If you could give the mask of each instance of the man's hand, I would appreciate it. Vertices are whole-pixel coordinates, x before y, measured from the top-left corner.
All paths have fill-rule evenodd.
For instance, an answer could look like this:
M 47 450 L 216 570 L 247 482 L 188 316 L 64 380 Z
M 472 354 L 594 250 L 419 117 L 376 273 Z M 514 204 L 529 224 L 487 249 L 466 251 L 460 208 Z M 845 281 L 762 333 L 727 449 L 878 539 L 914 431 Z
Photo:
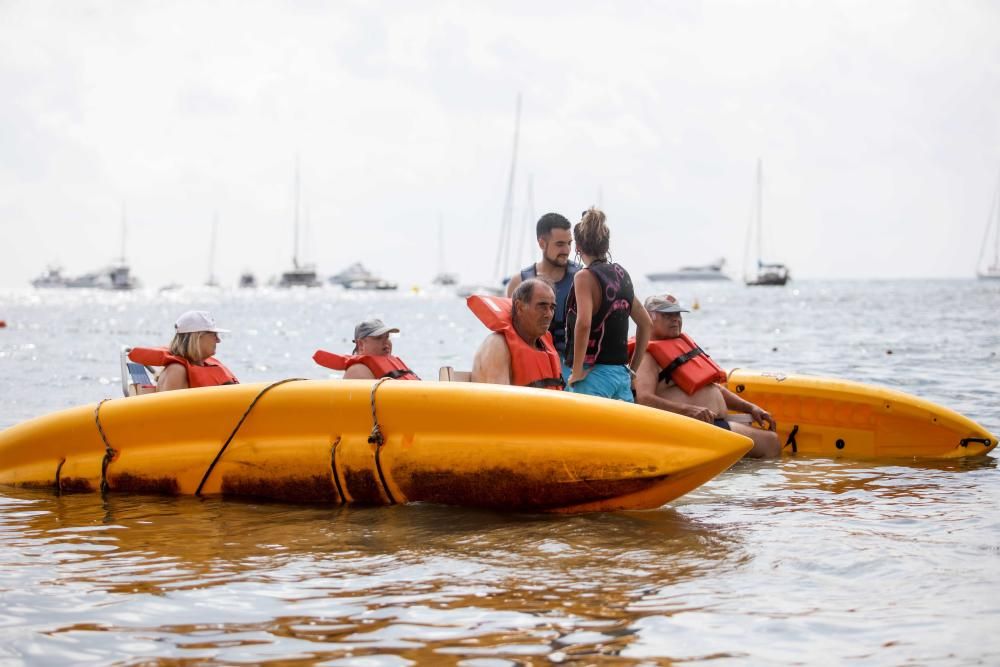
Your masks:
M 772 416 L 766 411 L 755 405 L 751 405 L 749 412 L 754 423 L 759 425 L 767 430 L 774 431 L 776 430 L 776 423 Z
M 698 406 L 691 405 L 684 408 L 682 414 L 689 417 L 710 423 L 713 423 L 716 417 L 714 412 L 707 408 Z

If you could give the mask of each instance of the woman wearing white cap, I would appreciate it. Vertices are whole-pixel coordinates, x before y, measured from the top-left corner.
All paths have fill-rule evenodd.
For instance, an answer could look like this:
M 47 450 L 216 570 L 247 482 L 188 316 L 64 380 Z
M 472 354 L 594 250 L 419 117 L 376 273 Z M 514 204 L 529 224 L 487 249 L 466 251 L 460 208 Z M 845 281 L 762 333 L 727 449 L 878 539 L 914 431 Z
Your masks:
M 228 333 L 228 330 L 217 327 L 214 320 L 207 311 L 189 311 L 182 314 L 175 323 L 175 334 L 167 351 L 160 349 L 161 355 L 160 363 L 153 363 L 148 365 L 166 366 L 157 381 L 157 391 L 213 386 L 238 383 L 237 379 L 224 365 L 213 357 L 219 339 L 218 333 Z M 130 358 L 134 358 L 130 352 Z

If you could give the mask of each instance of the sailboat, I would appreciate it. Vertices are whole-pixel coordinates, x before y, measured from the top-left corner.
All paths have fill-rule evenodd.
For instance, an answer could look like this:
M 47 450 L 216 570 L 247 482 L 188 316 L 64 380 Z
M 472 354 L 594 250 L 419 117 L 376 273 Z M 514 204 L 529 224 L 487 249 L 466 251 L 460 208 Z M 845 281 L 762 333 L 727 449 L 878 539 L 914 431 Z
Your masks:
M 457 284 L 458 279 L 457 274 L 446 271 L 444 241 L 443 222 L 439 217 L 438 234 L 438 272 L 432 280 L 433 284 L 441 286 L 452 286 Z
M 494 269 L 495 280 L 493 284 L 485 284 L 460 286 L 457 290 L 457 295 L 464 298 L 474 294 L 483 295 L 502 296 L 506 293 L 502 281 L 504 280 L 509 258 L 515 181 L 519 138 L 519 132 L 521 112 L 521 94 L 517 96 L 512 158 L 508 178 L 508 186 L 501 221 L 501 227 Z
M 317 273 L 313 264 L 300 263 L 299 258 L 300 216 L 300 178 L 298 161 L 296 161 L 295 170 L 294 224 L 293 229 L 293 268 L 283 272 L 277 286 L 286 288 L 293 287 L 317 287 L 321 284 L 317 277 Z
M 215 273 L 215 262 L 217 238 L 218 214 L 216 213 L 213 218 L 210 241 L 209 258 L 209 273 L 205 285 L 207 287 L 216 288 L 220 286 Z
M 755 235 L 757 248 L 756 263 L 756 274 L 752 276 L 745 275 L 745 284 L 749 286 L 784 286 L 790 278 L 789 269 L 783 264 L 763 261 L 762 239 L 763 235 L 762 226 L 762 165 L 759 158 L 757 163 L 756 186 L 755 219 L 751 221 L 751 227 L 748 231 L 747 238 L 747 251 L 749 250 L 751 237 Z
M 977 265 L 977 276 L 981 280 L 1000 280 L 1000 178 L 998 178 L 997 188 L 994 195 Z M 992 262 L 980 271 L 978 267 L 983 267 L 983 259 L 989 245 L 989 239 L 991 232 L 994 237 Z

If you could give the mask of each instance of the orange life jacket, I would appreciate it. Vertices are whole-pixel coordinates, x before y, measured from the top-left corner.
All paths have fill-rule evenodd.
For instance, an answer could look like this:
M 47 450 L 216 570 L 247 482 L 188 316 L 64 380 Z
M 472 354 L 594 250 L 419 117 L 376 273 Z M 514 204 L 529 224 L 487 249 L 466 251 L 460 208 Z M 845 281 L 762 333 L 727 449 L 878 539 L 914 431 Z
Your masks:
M 686 393 L 690 395 L 709 384 L 726 381 L 727 375 L 687 334 L 681 334 L 678 338 L 649 341 L 647 349 L 661 369 L 658 378 L 666 383 L 672 381 Z M 635 345 L 635 339 L 629 339 L 630 355 Z
M 564 388 L 560 358 L 554 346 L 551 333 L 547 331 L 539 340 L 541 349 L 529 345 L 516 331 L 512 322 L 512 299 L 497 297 L 474 295 L 467 297 L 467 305 L 477 317 L 483 323 L 492 331 L 501 333 L 505 338 L 511 357 L 512 385 L 560 390 Z
M 313 356 L 314 361 L 321 366 L 335 370 L 345 370 L 356 364 L 362 364 L 368 368 L 376 378 L 386 377 L 404 380 L 421 380 L 418 376 L 405 365 L 397 356 L 348 355 L 342 355 L 318 349 Z
M 171 364 L 180 364 L 184 366 L 187 372 L 189 388 L 207 387 L 240 383 L 237 379 L 223 364 L 213 357 L 206 358 L 201 365 L 195 364 L 183 357 L 171 354 L 167 348 L 146 348 L 136 347 L 129 351 L 128 356 L 131 361 L 148 366 L 167 366 Z

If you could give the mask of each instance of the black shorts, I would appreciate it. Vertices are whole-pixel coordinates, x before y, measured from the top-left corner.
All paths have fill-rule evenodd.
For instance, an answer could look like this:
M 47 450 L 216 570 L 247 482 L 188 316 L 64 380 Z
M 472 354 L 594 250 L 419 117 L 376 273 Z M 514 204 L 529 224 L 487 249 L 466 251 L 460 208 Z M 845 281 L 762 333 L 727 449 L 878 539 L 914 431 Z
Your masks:
M 722 418 L 716 418 L 713 422 L 715 426 L 731 431 L 731 428 L 727 420 Z

